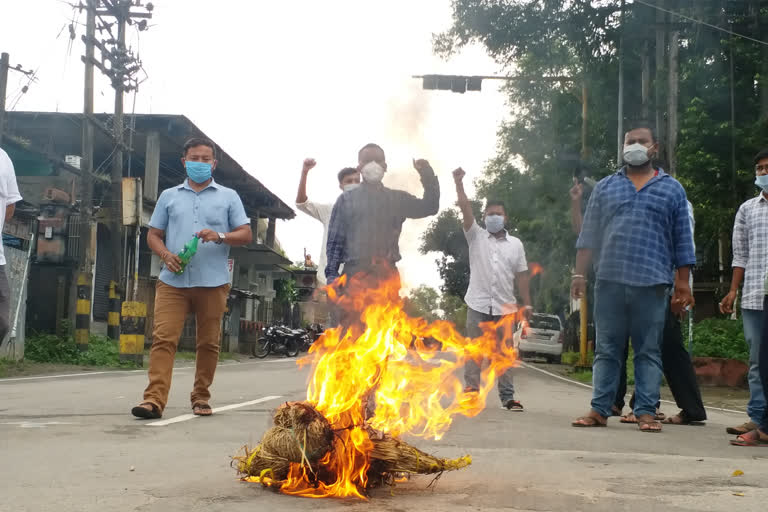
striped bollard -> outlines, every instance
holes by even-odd
[[[120,297],[117,291],[117,283],[114,281],[110,281],[109,290],[109,301],[108,324],[107,334],[110,339],[116,340],[120,340],[120,326],[121,306]]]
[[[120,356],[120,361],[132,362],[139,366],[143,366],[143,357],[147,309],[147,304],[140,302],[127,301],[122,304],[122,316],[120,328],[120,342],[119,346]]]
[[[77,287],[76,315],[75,322],[75,341],[80,351],[86,351],[88,348],[90,333],[91,295],[91,282],[88,275],[84,273],[78,274]]]

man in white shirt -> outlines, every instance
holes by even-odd
[[[475,220],[471,205],[464,190],[463,183],[465,172],[460,168],[453,172],[457,191],[458,203],[463,215],[463,229],[469,245],[470,281],[465,301],[468,306],[466,328],[468,337],[475,338],[483,334],[478,324],[485,322],[497,322],[507,315],[516,315],[519,309],[515,295],[515,281],[524,304],[523,314],[528,318],[532,311],[530,298],[528,268],[523,245],[519,239],[508,234],[504,228],[507,219],[504,205],[499,202],[488,201],[485,211],[486,229],[482,229]],[[512,370],[508,370],[498,378],[498,389],[503,408],[514,411],[523,411],[523,405],[514,398]],[[482,361],[469,360],[465,367],[466,393],[479,391]],[[503,343],[509,340],[498,340]]]
[[[320,221],[323,225],[323,234],[322,247],[318,264],[317,278],[321,285],[325,285],[326,281],[325,274],[325,269],[327,262],[326,248],[328,235],[328,228],[334,204],[332,203],[317,203],[310,200],[307,194],[307,178],[310,170],[316,166],[316,161],[313,159],[305,159],[302,168],[301,177],[298,189],[296,201],[296,207],[301,211]],[[349,167],[341,170],[338,174],[339,188],[343,191],[351,190],[360,184],[360,172],[355,168]]]
[[[2,232],[5,220],[13,217],[15,210],[15,204],[22,199],[18,189],[14,167],[8,155],[0,148],[0,232]],[[0,343],[2,343],[10,330],[10,290],[5,268],[6,261],[2,243],[0,243]]]

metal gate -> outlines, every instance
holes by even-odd
[[[110,233],[106,226],[98,224],[97,245],[96,272],[95,276],[93,294],[93,320],[106,321],[108,317],[109,305],[109,300],[108,289],[112,274],[112,268],[114,263],[112,259],[112,251],[110,237]]]

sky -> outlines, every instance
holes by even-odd
[[[412,75],[430,74],[495,75],[500,70],[479,46],[469,47],[446,62],[432,54],[431,35],[451,27],[451,0],[293,0],[289,2],[257,0],[156,0],[149,31],[139,33],[131,27],[127,35],[133,50],[139,54],[148,76],[135,98],[135,113],[178,114],[187,116],[246,169],[293,208],[302,162],[306,156],[319,161],[309,178],[309,198],[315,201],[333,203],[340,192],[335,174],[343,167],[356,165],[357,149],[371,141],[385,148],[389,169],[384,184],[422,196],[422,189],[411,158],[426,158],[432,163],[441,183],[441,209],[452,207],[456,198],[451,171],[461,165],[467,172],[469,186],[496,152],[496,133],[508,109],[496,81],[484,81],[482,93],[457,94],[446,91],[423,91]],[[28,79],[11,71],[7,103],[9,110],[82,112],[83,66],[81,62],[85,16],[63,0],[0,0],[0,50],[10,53],[12,64],[37,71],[26,95],[18,93]],[[438,288],[440,283],[434,254],[419,255],[420,239],[430,222],[407,220],[401,238],[401,273],[405,290],[424,284]],[[320,223],[298,211],[296,219],[278,222],[277,236],[292,261],[303,260],[304,249],[319,256],[322,230]],[[97,75],[95,112],[112,112],[114,95],[107,80]],[[78,36],[70,42],[68,25],[74,21]],[[125,98],[127,113],[134,109],[134,95]]]

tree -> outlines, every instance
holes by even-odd
[[[439,301],[440,297],[438,293],[435,289],[425,285],[422,285],[411,291],[409,295],[405,300],[404,311],[410,316],[416,318],[422,318],[428,322],[433,322],[440,318],[439,305]]]
[[[535,308],[557,312],[567,304],[569,270],[575,254],[574,241],[567,224],[568,198],[575,162],[591,170],[592,177],[601,178],[617,169],[616,146],[618,91],[618,45],[624,32],[625,123],[655,114],[662,135],[668,108],[679,105],[679,136],[676,148],[677,176],[687,191],[697,218],[698,280],[717,279],[719,240],[728,239],[737,205],[754,193],[751,157],[768,137],[768,73],[768,51],[764,46],[638,3],[627,4],[624,27],[620,26],[620,0],[519,0],[513,1],[453,0],[453,27],[434,38],[435,53],[448,58],[470,42],[479,42],[506,72],[531,79],[510,82],[506,90],[512,116],[499,130],[498,154],[489,163],[477,185],[478,199],[500,198],[507,203],[513,231],[524,242],[529,260],[540,262],[546,272],[531,284]],[[664,8],[761,40],[768,13],[768,1],[756,0],[748,2],[667,0]],[[456,212],[443,212],[425,235],[423,249],[442,252],[438,262],[445,290],[460,297],[468,279],[465,253],[456,246],[460,233]],[[667,77],[670,31],[679,32],[679,98],[669,98]],[[587,88],[586,146],[582,144],[581,84]],[[541,78],[569,76],[570,81]]]

